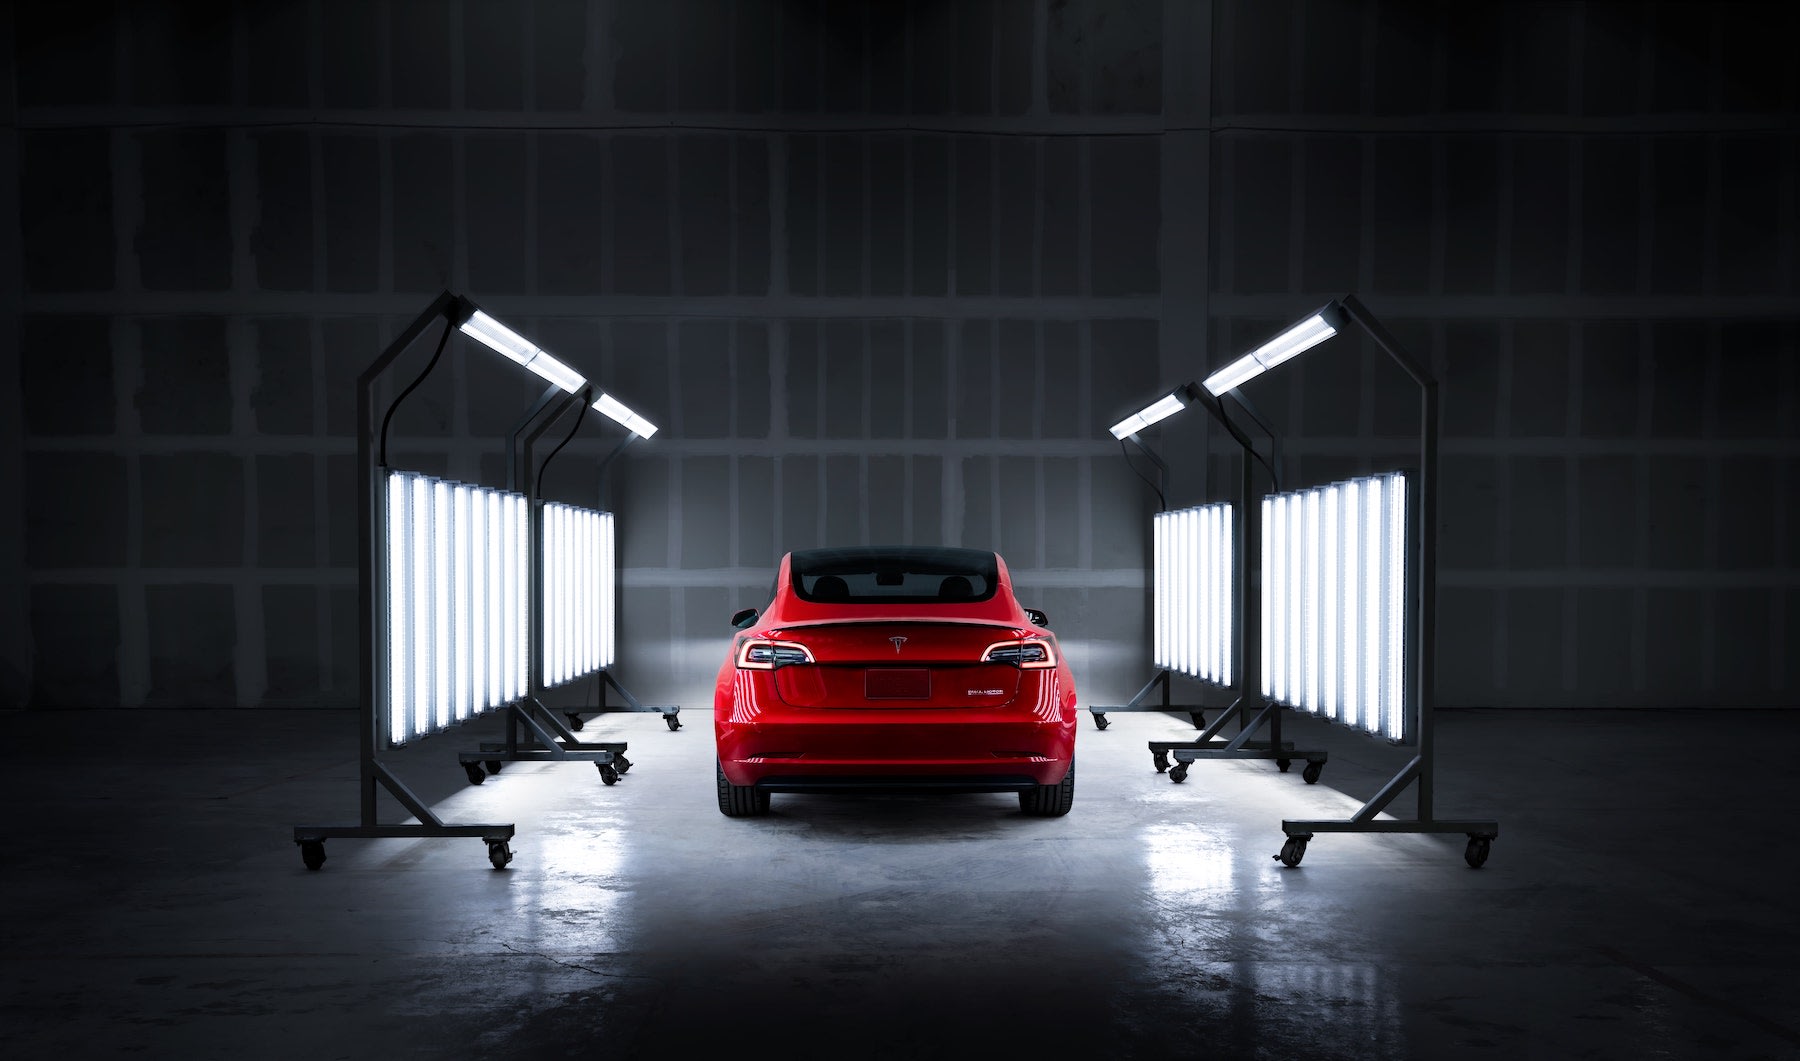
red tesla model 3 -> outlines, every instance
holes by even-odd
[[[927,547],[852,547],[796,551],[781,559],[770,605],[733,616],[736,635],[715,684],[718,807],[730,817],[767,814],[771,793],[871,791],[1017,792],[1024,814],[1049,817],[1067,814],[1073,802],[1077,697],[1070,671],[1043,614],[1019,606],[1004,560],[989,550]]]

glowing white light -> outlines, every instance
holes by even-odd
[[[531,537],[529,505],[524,496],[510,497],[512,512],[512,534],[517,546],[513,553],[514,572],[512,584],[512,628],[514,633],[511,662],[513,677],[512,700],[522,699],[527,693],[527,668],[530,664],[529,604],[531,571],[531,554],[529,548]]]
[[[577,391],[586,383],[585,377],[480,310],[476,310],[460,327],[462,331],[570,393]]]
[[[592,407],[641,437],[647,439],[657,433],[658,427],[608,394],[602,392]]]
[[[612,665],[615,633],[615,602],[613,520],[611,514],[551,502],[542,509],[543,583],[541,594],[544,637],[540,667],[545,687],[569,683]]]
[[[518,560],[511,552],[527,539],[506,540],[504,512],[524,502],[521,496],[407,472],[388,472],[384,494],[383,597],[377,604],[387,621],[385,705],[388,742],[398,745],[503,704],[509,698],[503,649],[508,620],[509,580]]]
[[[1211,394],[1220,395],[1335,335],[1337,330],[1321,313],[1308,317],[1206,379],[1203,384]]]
[[[1110,432],[1117,439],[1122,439],[1163,420],[1184,408],[1187,403],[1183,395],[1179,393],[1172,393],[1161,398],[1145,408],[1127,417],[1111,427]]]
[[[388,680],[387,707],[389,742],[398,743],[406,739],[411,660],[408,599],[407,545],[410,529],[410,510],[408,506],[408,483],[402,474],[389,472],[385,486],[387,507],[385,548],[387,639],[386,671]]]
[[[1215,396],[1222,394],[1240,385],[1264,371],[1264,367],[1252,355],[1246,354],[1204,380],[1202,385]]]
[[[411,476],[410,518],[413,531],[408,566],[412,608],[408,625],[413,644],[414,675],[409,706],[406,739],[431,732],[433,717],[431,707],[435,677],[432,604],[436,588],[430,560],[432,555],[431,504],[431,480],[423,476]]]
[[[1407,676],[1406,550],[1407,546],[1406,481],[1400,473],[1392,473],[1264,498],[1264,692],[1270,699],[1397,740],[1410,739]]]
[[[1230,602],[1232,593],[1231,505],[1222,503],[1156,514],[1153,526],[1153,645],[1157,667],[1224,686],[1231,682],[1230,654],[1232,631]]]
[[[601,630],[599,666],[603,669],[610,668],[616,661],[615,521],[612,513],[601,513],[601,562],[598,574],[600,586],[600,616]]]

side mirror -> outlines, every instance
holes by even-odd
[[[1040,610],[1026,607],[1025,611],[1031,622],[1038,627],[1045,628],[1049,628],[1049,622],[1046,614]]]
[[[731,619],[732,627],[738,629],[746,629],[753,625],[759,616],[757,609],[751,608],[736,612]]]

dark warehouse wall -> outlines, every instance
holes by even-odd
[[[4,444],[0,487],[21,501],[3,521],[0,694],[37,707],[349,704],[355,688],[354,375],[442,288],[467,293],[663,426],[608,471],[607,506],[619,512],[624,615],[620,674],[642,697],[667,700],[706,687],[734,608],[759,604],[781,551],[829,542],[895,541],[995,546],[1068,643],[1086,701],[1118,701],[1148,676],[1144,569],[1153,499],[1104,429],[1160,390],[1196,378],[1328,298],[1354,291],[1443,381],[1440,702],[1457,706],[1794,705],[1800,674],[1788,649],[1800,624],[1799,360],[1800,81],[1784,50],[1800,23],[1791,5],[1013,1],[946,3],[272,1],[254,4],[148,2],[14,7],[0,203],[20,224],[4,260]],[[1283,433],[1284,486],[1415,463],[1416,391],[1371,345],[1346,335],[1245,389]],[[395,465],[499,484],[499,439],[537,391],[524,373],[461,341],[395,419]],[[1175,506],[1227,496],[1236,462],[1199,415],[1160,428]],[[590,422],[548,473],[547,496],[592,504],[616,430]]]

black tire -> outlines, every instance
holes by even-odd
[[[1290,837],[1284,844],[1277,858],[1286,866],[1291,868],[1299,865],[1304,857],[1307,845],[1307,840],[1299,837]]]
[[[1075,775],[1072,759],[1063,779],[1057,784],[1037,786],[1019,794],[1021,810],[1026,816],[1043,817],[1056,817],[1065,815],[1072,809]]]
[[[770,793],[758,791],[754,786],[742,786],[731,784],[723,773],[722,765],[715,763],[719,810],[728,817],[753,817],[765,815],[769,812],[771,801]]]
[[[606,786],[616,785],[620,778],[620,772],[611,764],[597,764],[598,771],[601,779]]]
[[[315,840],[302,841],[300,845],[303,862],[308,870],[313,871],[320,869],[326,860],[326,856],[323,841]]]
[[[1103,713],[1094,713],[1093,717],[1098,730],[1104,731],[1109,728],[1110,723]]]
[[[463,767],[469,782],[473,785],[481,785],[485,779],[486,775],[481,764],[476,762],[463,762]]]
[[[1282,758],[1277,758],[1276,763],[1280,772],[1286,773],[1289,772],[1293,760]]]
[[[486,760],[483,764],[488,774],[493,775],[499,774],[503,768],[502,762],[498,760]]]
[[[512,861],[513,857],[509,844],[503,841],[489,841],[488,846],[489,860],[495,870],[502,870]]]
[[[1186,779],[1189,771],[1189,763],[1178,763],[1169,770],[1168,776],[1170,781],[1177,784],[1183,783]]]
[[[580,714],[572,712],[566,712],[565,715],[570,730],[578,732],[583,730],[585,724],[584,720]]]
[[[669,731],[674,732],[681,729],[682,725],[678,718],[675,714],[671,713],[664,716],[664,720]]]
[[[1475,837],[1470,839],[1465,850],[1465,860],[1471,868],[1480,868],[1488,859],[1491,847],[1491,841],[1487,838]]]
[[[1318,782],[1322,773],[1323,766],[1323,762],[1310,762],[1303,770],[1302,777],[1306,784],[1314,784]]]

